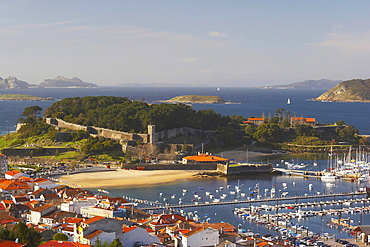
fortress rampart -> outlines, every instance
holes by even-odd
[[[216,131],[194,129],[189,127],[175,128],[170,130],[166,130],[159,132],[155,132],[155,125],[148,125],[148,134],[131,133],[118,131],[114,130],[91,126],[86,126],[67,122],[61,119],[53,118],[46,118],[46,123],[54,126],[57,128],[65,128],[73,130],[80,130],[85,131],[92,136],[97,137],[103,137],[119,141],[125,140],[130,141],[139,141],[144,144],[151,143],[149,144],[154,144],[161,141],[178,136],[200,135],[204,135],[207,137],[214,135]]]

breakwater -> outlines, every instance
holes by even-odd
[[[181,164],[125,164],[121,167],[124,169],[146,170],[217,170],[217,164],[185,164],[187,165]]]
[[[248,175],[254,174],[269,173],[273,172],[272,164],[258,164],[246,163],[243,163],[239,164],[217,164],[217,171],[224,174],[225,175],[229,176],[236,175],[241,175],[250,174]]]

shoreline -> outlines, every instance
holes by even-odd
[[[62,175],[57,177],[61,184],[65,184],[73,187],[90,188],[116,188],[135,187],[157,185],[189,180],[215,178],[211,177],[197,176],[198,173],[206,172],[210,172],[210,170],[111,170],[113,171],[95,172],[86,172],[67,175]],[[227,151],[222,154],[229,159],[236,159],[236,160],[244,158],[246,155],[246,151]],[[249,158],[254,158],[272,155],[257,152],[249,152]]]
[[[58,176],[59,184],[74,185],[81,188],[116,188],[135,187],[157,185],[183,181],[197,179],[201,179],[201,176],[197,176],[195,175],[203,170],[151,170],[153,171],[145,170],[144,171],[138,170],[111,170],[113,171],[77,173],[75,174]]]

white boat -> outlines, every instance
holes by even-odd
[[[369,175],[363,174],[364,175],[360,175],[362,176],[358,178],[357,181],[360,183],[365,182],[370,180],[370,179]]]
[[[185,189],[183,189],[183,192],[186,193],[188,191]]]
[[[326,183],[325,185],[328,187],[334,187],[336,185],[332,183]]]
[[[329,173],[325,174],[320,177],[322,181],[323,180],[328,180],[333,181],[338,178],[337,176],[333,174],[327,174]]]
[[[287,102],[288,105],[291,104],[290,97],[289,99],[288,97]]]

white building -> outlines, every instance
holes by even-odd
[[[154,243],[159,244],[160,242],[159,238],[155,235],[150,235],[147,231],[146,229],[140,227],[134,226],[132,227],[124,227],[123,230],[123,235],[121,240],[122,246],[128,247],[132,247],[138,245],[136,244],[144,245],[148,245]]]
[[[186,233],[181,235],[181,241],[178,242],[178,246],[181,247],[208,246],[215,246],[219,244],[219,231],[215,229],[211,228],[198,227]]]
[[[73,212],[80,214],[81,212],[81,208],[86,207],[90,207],[95,206],[98,202],[98,200],[96,198],[91,197],[84,199],[80,199],[74,198],[73,200],[66,202],[61,203],[60,208],[62,211]]]

